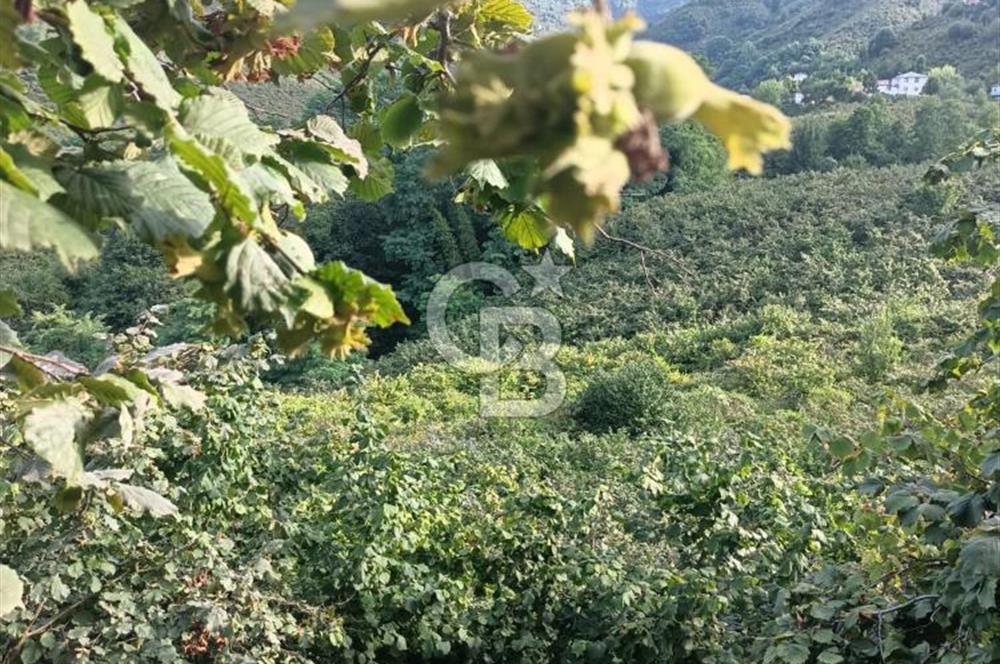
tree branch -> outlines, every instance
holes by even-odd
[[[450,45],[452,44],[451,23],[452,14],[447,10],[442,8],[437,14],[434,25],[439,34],[439,42],[435,54],[435,59],[441,64],[445,78],[451,83],[454,83],[454,79],[448,67]]]
[[[880,661],[885,662],[885,657],[883,640],[882,635],[882,619],[884,615],[898,611],[924,600],[936,600],[941,596],[937,594],[926,594],[917,596],[899,604],[891,606],[876,612],[877,624],[877,642]]]
[[[40,364],[51,366],[74,376],[84,375],[90,372],[80,369],[80,367],[66,364],[57,359],[31,353],[15,347],[0,345],[0,353],[6,353],[19,358],[36,366]],[[59,376],[50,371],[45,371],[51,375]],[[38,367],[44,371],[44,368]]]
[[[692,278],[696,276],[695,273],[688,268],[677,258],[664,251],[649,247],[625,238],[612,235],[606,231],[603,227],[598,225],[596,229],[601,236],[610,241],[620,243],[645,253],[647,252],[660,257],[668,261],[679,271]]]
[[[374,42],[374,39],[369,43],[363,64],[358,72],[326,106],[326,111],[331,111],[337,103],[343,99],[352,90],[365,78],[376,55],[385,48],[387,42],[383,41]]]

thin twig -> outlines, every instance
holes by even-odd
[[[688,268],[677,258],[664,251],[646,246],[628,239],[609,234],[602,226],[596,226],[598,233],[607,240],[620,243],[643,252],[647,252],[660,257],[668,261],[678,270],[690,277],[696,277],[695,273]]]
[[[371,65],[375,57],[386,45],[386,41],[380,41],[376,43],[373,41],[368,47],[365,59],[359,71],[327,105],[326,110],[329,111],[362,81],[367,75]]]
[[[612,17],[609,1],[605,0],[592,0],[592,5],[595,10],[604,20],[609,21]]]
[[[921,601],[928,600],[934,600],[939,599],[940,595],[938,594],[926,594],[924,595],[920,595],[899,604],[888,607],[877,612],[878,615],[882,615],[895,612],[908,607]]]
[[[646,252],[640,250],[640,262],[647,284],[652,292],[655,294],[658,294],[658,290],[653,283],[645,260]]]
[[[876,612],[877,626],[877,639],[880,661],[885,662],[885,657],[883,640],[882,635],[882,618],[884,615],[898,611],[924,600],[932,600],[937,599],[941,596],[937,594],[925,594],[910,599],[905,602],[885,608]]]

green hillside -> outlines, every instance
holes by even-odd
[[[996,0],[983,0],[974,4],[958,2],[946,4],[941,13],[925,17],[896,34],[896,42],[884,51],[867,57],[866,65],[880,75],[892,74],[915,68],[923,61],[929,66],[952,64],[966,77],[978,79],[987,84],[1000,83],[1000,3]]]
[[[650,31],[655,37],[687,48],[703,52],[713,42],[726,37],[736,45],[751,44],[760,49],[775,49],[794,42],[816,38],[833,47],[853,49],[866,45],[869,38],[882,28],[902,29],[941,8],[941,0],[851,0],[835,3],[812,0],[695,0],[675,10]]]
[[[1000,17],[996,0],[983,0],[975,4],[944,3],[939,0],[850,0],[836,4],[815,0],[695,0],[672,11],[649,31],[653,37],[705,55],[716,68],[717,77],[726,84],[749,86],[762,79],[800,71],[811,72],[826,66],[854,72],[866,68],[883,77],[911,69],[953,63],[967,77],[986,81],[994,77],[1000,57]]]

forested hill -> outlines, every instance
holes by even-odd
[[[749,85],[774,74],[768,65],[790,66],[808,70],[820,60],[836,56],[858,68],[864,67],[881,76],[938,64],[954,64],[965,76],[985,80],[994,77],[1000,57],[997,35],[1000,28],[997,0],[946,3],[939,0],[847,0],[835,3],[815,0],[695,0],[672,10],[649,30],[653,37],[705,55],[716,68],[719,78],[728,84]]]
[[[548,32],[564,24],[568,12],[578,7],[589,6],[588,0],[528,0],[524,2],[535,18],[535,32]],[[626,11],[632,11],[638,14],[651,24],[660,20],[670,11],[683,5],[689,0],[611,0],[612,11],[618,16]]]

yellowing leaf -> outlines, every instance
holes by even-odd
[[[529,249],[537,249],[547,245],[555,232],[555,226],[542,211],[536,208],[522,209],[511,207],[499,216],[499,222],[506,237],[520,246]]]
[[[496,22],[505,24],[521,32],[527,32],[531,27],[534,19],[532,15],[523,4],[514,0],[485,0],[480,7],[477,16],[477,21],[485,23]]]
[[[713,84],[690,55],[672,46],[646,41],[637,41],[632,45],[627,62],[635,75],[635,95],[640,107],[652,111],[657,120],[663,122],[677,122],[693,116],[721,139],[729,154],[729,169],[745,169],[754,175],[762,171],[762,153],[790,147],[791,123],[778,109]]]
[[[728,151],[728,167],[733,170],[744,169],[754,175],[761,174],[763,165],[763,152],[789,148],[791,144],[791,123],[779,110],[772,106],[722,88],[713,86],[713,91],[693,116],[719,137]]]
[[[626,62],[635,75],[634,94],[640,107],[650,110],[659,122],[676,122],[688,118],[697,110],[709,93],[713,85],[696,61],[688,53],[670,45],[646,41],[636,41],[632,45]]]

